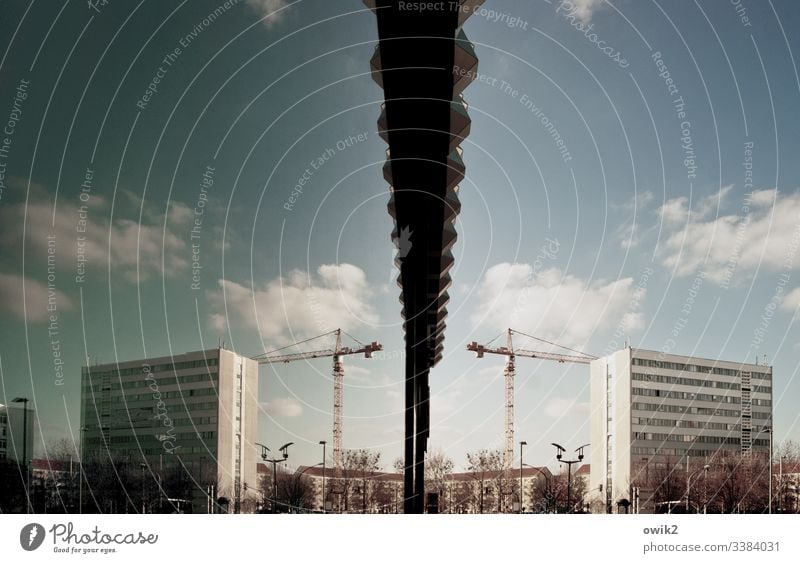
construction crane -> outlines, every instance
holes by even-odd
[[[588,364],[597,357],[533,336],[509,328],[506,332],[507,338],[507,346],[495,347],[490,347],[491,343],[501,335],[484,345],[479,344],[473,341],[467,345],[467,350],[476,352],[477,358],[481,358],[486,354],[494,354],[506,356],[507,360],[504,370],[505,392],[505,436],[504,465],[506,469],[510,469],[513,461],[514,449],[514,394],[515,358],[519,356],[555,361],[562,363],[575,363]],[[565,349],[576,354],[566,354],[520,349],[514,349],[512,334],[524,336],[549,345]]]
[[[333,458],[336,477],[340,476],[343,468],[342,433],[343,380],[344,373],[343,356],[363,353],[366,358],[371,358],[373,352],[382,350],[382,345],[376,341],[366,345],[340,329],[331,331],[254,357],[260,364],[287,363],[294,361],[325,357],[333,357],[334,404],[333,415]],[[334,348],[284,354],[278,354],[289,348],[304,344],[322,338],[336,334]],[[358,348],[353,348],[342,345],[342,334],[345,334],[358,343]]]

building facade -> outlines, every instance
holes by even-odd
[[[258,363],[222,347],[180,355],[82,367],[82,398],[81,421],[84,465],[89,473],[92,462],[99,464],[117,463],[140,468],[148,487],[141,495],[150,499],[158,497],[160,505],[166,492],[161,484],[169,478],[183,484],[191,498],[179,500],[191,502],[194,512],[219,511],[240,511],[242,505],[257,489],[255,440],[258,414]],[[148,510],[144,500],[142,510]]]
[[[299,466],[294,474],[294,478],[306,480],[310,487],[310,506],[304,508],[314,512],[323,512],[323,498],[325,511],[360,513],[403,513],[403,474],[395,473],[343,470],[341,482],[337,485],[334,470],[330,467],[324,472],[320,466]],[[447,474],[437,488],[436,484],[429,482],[426,486],[426,512],[455,513],[510,513],[519,511],[520,470],[516,469],[509,471],[460,472]],[[535,488],[554,476],[546,467],[526,467],[522,469],[523,512],[543,512],[542,500],[535,495]],[[430,504],[435,502],[435,509]]]
[[[688,357],[635,348],[626,348],[591,362],[591,459],[590,490],[595,511],[610,512],[653,512],[656,508],[652,485],[658,473],[681,468],[689,476],[688,468],[699,463],[701,467],[727,454],[768,454],[772,416],[772,370],[770,366]]]
[[[0,461],[9,460],[22,462],[25,450],[29,460],[33,457],[34,428],[35,410],[28,408],[26,422],[23,408],[15,405],[0,405]],[[23,441],[27,439],[27,448],[23,447]],[[27,421],[27,430],[26,432],[24,426]]]

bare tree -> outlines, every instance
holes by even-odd
[[[452,473],[454,465],[453,460],[446,456],[442,450],[436,450],[427,456],[427,462],[425,468],[425,473],[426,491],[437,493],[439,500],[440,511],[450,510],[449,508],[443,505],[448,476]]]
[[[314,495],[313,486],[310,479],[304,475],[299,475],[279,468],[276,473],[277,485],[277,497],[275,497],[275,488],[273,482],[273,474],[268,472],[261,479],[260,487],[262,498],[272,500],[272,512],[301,512],[308,509],[313,505]]]
[[[374,479],[381,468],[380,460],[381,453],[363,449],[349,450],[344,452],[343,468],[345,476],[344,483],[344,491],[345,511],[349,511],[353,507],[363,513],[371,511],[377,504],[375,497],[376,488]]]
[[[497,480],[503,469],[503,451],[483,449],[476,452],[467,454],[467,469],[470,476],[473,480],[473,500],[479,513],[485,513],[488,508],[490,499],[493,494],[497,503],[498,512],[500,507],[501,496]]]
[[[653,491],[652,497],[656,507],[656,511],[671,512],[673,507],[682,499],[685,491],[685,476],[680,472],[680,467],[672,456],[665,456],[662,461],[657,461],[653,463],[653,467],[649,472],[649,486]]]

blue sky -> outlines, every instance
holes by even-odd
[[[401,452],[403,343],[383,167],[386,145],[376,134],[382,93],[368,73],[377,35],[375,17],[359,1],[251,0],[236,3],[205,24],[220,3],[110,3],[93,10],[80,1],[61,6],[8,0],[0,4],[0,117],[16,115],[0,193],[0,354],[3,397],[34,397],[45,443],[67,435],[78,427],[79,374],[86,355],[105,363],[212,347],[220,341],[248,356],[340,327],[364,341],[380,340],[386,349],[373,360],[346,358],[344,446],[380,448],[387,468]],[[463,144],[465,164],[444,359],[432,373],[431,444],[463,464],[466,451],[501,446],[503,426],[502,357],[473,358],[465,343],[493,339],[510,324],[517,329],[599,355],[631,341],[634,346],[736,361],[754,361],[759,354],[774,366],[776,439],[800,439],[794,400],[800,393],[796,375],[800,336],[792,321],[800,302],[798,116],[798,8],[791,2],[714,2],[488,1],[464,26],[480,58],[478,79],[465,92],[472,119],[471,134]],[[527,440],[526,462],[551,465],[553,441],[577,446],[588,441],[588,368],[520,359],[517,364],[517,439]],[[319,457],[317,441],[330,438],[332,386],[328,359],[261,370],[259,442],[296,442],[293,462],[312,463]],[[48,333],[48,235],[55,239],[57,338]],[[58,339],[64,362],[63,385],[57,385],[51,342]],[[85,236],[86,278],[75,282],[79,236]],[[77,232],[81,204],[87,205],[87,233]],[[80,200],[88,169],[92,171],[91,188]],[[193,281],[193,259],[203,267]],[[199,240],[190,238],[200,216]]]

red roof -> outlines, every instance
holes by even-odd
[[[590,464],[584,464],[576,471],[576,476],[581,475],[588,475],[590,472]]]

